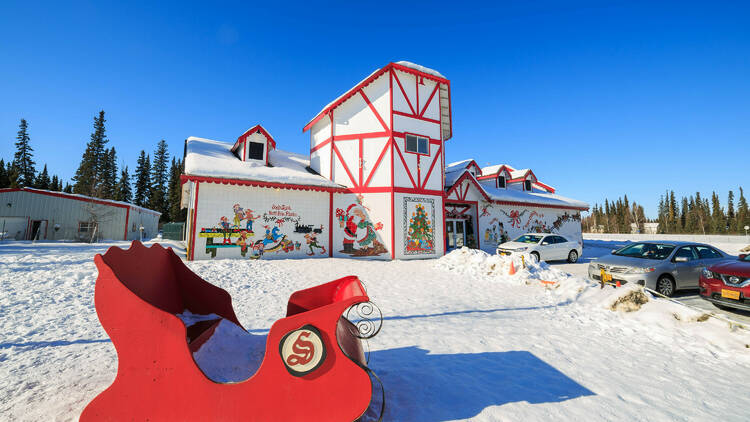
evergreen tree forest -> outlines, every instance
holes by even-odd
[[[46,163],[41,165],[43,170],[37,172],[34,151],[29,122],[21,118],[14,141],[15,154],[7,159],[0,157],[0,188],[33,188],[79,194],[99,198],[132,203],[161,212],[161,222],[186,220],[186,210],[180,208],[181,192],[180,176],[183,170],[182,160],[172,157],[171,163],[166,141],[162,139],[158,141],[152,156],[142,150],[135,166],[135,172],[131,174],[128,166],[123,163],[118,167],[117,151],[110,143],[107,134],[105,113],[102,109],[93,119],[93,127],[74,176],[69,183],[56,174],[51,174]]]
[[[736,196],[734,191],[729,191],[724,205],[715,191],[709,196],[697,192],[686,197],[677,198],[672,190],[667,191],[660,198],[656,219],[646,219],[643,212],[643,207],[635,203],[629,203],[627,196],[613,201],[605,200],[603,205],[595,204],[590,214],[582,220],[583,230],[589,232],[620,233],[631,233],[633,229],[632,224],[636,224],[639,232],[644,232],[644,223],[658,223],[657,232],[663,234],[716,234],[739,235],[745,234],[744,226],[750,226],[750,211],[743,187],[739,187]]]

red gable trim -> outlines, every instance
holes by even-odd
[[[332,187],[308,185],[290,184],[248,180],[222,178],[202,176],[186,175],[182,174],[181,177],[182,184],[186,181],[203,182],[221,184],[274,188],[296,190],[303,190],[329,192],[348,192],[348,189],[343,187]]]
[[[555,193],[555,189],[552,187],[541,182],[537,180],[535,183],[539,185],[551,193]]]
[[[465,172],[451,187],[445,194],[446,198],[451,195],[451,193],[457,189],[461,184],[464,180],[469,179],[479,191],[482,195],[487,201],[491,201],[491,199],[481,187],[476,180],[472,177],[470,173]],[[459,196],[457,192],[457,197]]]
[[[432,80],[438,83],[443,83],[450,87],[450,81],[444,78],[442,78],[391,62],[387,65],[372,74],[372,75],[349,90],[337,100],[319,112],[308,124],[303,127],[303,132],[308,130],[325,116],[327,113],[336,108],[351,97],[356,94],[359,90],[368,85],[389,70],[394,69]]]
[[[33,189],[23,187],[25,188],[4,188],[0,189],[0,193],[11,192],[25,192],[61,198],[93,203],[101,205],[111,206],[125,209],[127,210],[132,209],[155,215],[161,215],[161,213],[134,205],[131,205],[123,203],[119,203],[88,197],[84,197],[72,194],[68,194],[63,192],[49,191]]]
[[[276,149],[276,143],[273,137],[259,124],[257,124],[239,136],[237,140],[233,146],[232,145],[231,151],[234,152],[238,148],[241,143],[244,143],[249,136],[256,132],[259,132],[267,138],[268,142],[273,149]]]

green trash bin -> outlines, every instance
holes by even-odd
[[[163,224],[162,231],[162,239],[179,240],[183,240],[183,235],[185,223],[181,222],[180,223],[174,222]]]

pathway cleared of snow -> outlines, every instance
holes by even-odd
[[[412,421],[483,420],[746,420],[750,396],[742,392],[750,375],[750,334],[742,330],[731,331],[719,321],[697,322],[697,315],[652,301],[633,313],[613,312],[607,308],[619,291],[586,287],[588,283],[546,266],[510,277],[486,257],[468,257],[463,267],[455,256],[437,260],[381,262],[338,259],[260,261],[224,260],[192,262],[188,265],[206,280],[230,291],[239,320],[253,333],[263,333],[285,312],[286,300],[293,291],[350,274],[358,275],[366,284],[372,300],[381,307],[385,320],[381,333],[371,341],[371,365],[384,382],[387,395],[386,420]],[[106,250],[106,245],[0,244],[0,325],[0,415],[10,420],[76,420],[84,405],[113,380],[116,369],[115,351],[96,318],[93,299],[96,271],[92,261],[93,254]],[[537,278],[555,276],[565,282],[559,289],[544,289]]]

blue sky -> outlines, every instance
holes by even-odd
[[[99,109],[107,111],[109,143],[117,148],[120,163],[133,169],[140,149],[152,151],[160,138],[167,140],[172,155],[182,156],[184,138],[198,136],[230,141],[258,122],[275,136],[280,148],[305,154],[310,146],[302,127],[324,105],[377,68],[391,61],[409,60],[441,71],[452,83],[454,136],[447,144],[447,161],[476,158],[480,165],[506,163],[519,168],[530,167],[541,180],[558,188],[560,194],[594,203],[625,194],[646,207],[647,216],[655,216],[659,194],[673,188],[678,195],[716,190],[725,202],[727,189],[750,188],[750,8],[742,3],[566,2],[535,2],[500,2],[483,5],[465,3],[309,2],[266,8],[247,3],[131,2],[126,4],[4,2],[0,16],[0,138],[0,158],[12,158],[18,121],[27,118],[38,167],[47,162],[50,171],[68,179],[74,174]]]

